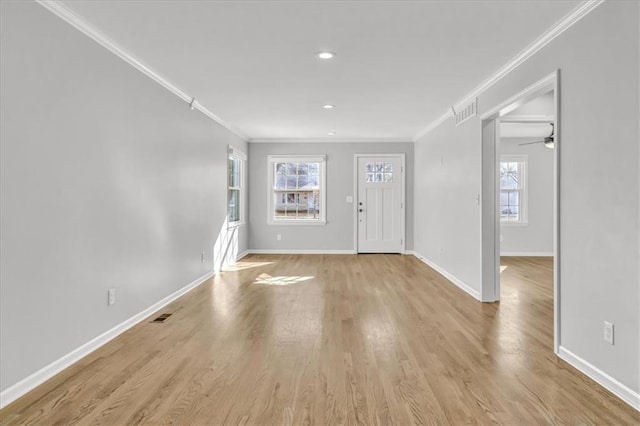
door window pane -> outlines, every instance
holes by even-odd
[[[365,163],[365,182],[370,183],[389,183],[393,182],[393,162],[376,162],[374,163]]]

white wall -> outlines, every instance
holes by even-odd
[[[226,215],[226,145],[232,144],[246,150],[244,142],[197,111],[190,111],[184,102],[39,5],[31,2],[1,2],[1,104],[1,194],[0,387],[2,391],[212,270],[213,248]],[[107,307],[107,289],[116,287],[117,304]],[[246,236],[240,236],[239,250],[246,248]],[[207,263],[200,263],[201,251],[207,252]]]
[[[560,332],[561,346],[636,392],[640,392],[639,225],[639,94],[638,2],[605,2],[478,98],[480,115],[559,68],[561,72],[561,181],[560,196],[561,255]],[[481,183],[481,134],[480,121],[477,117],[456,128],[450,119],[416,142],[415,163],[427,166],[416,170],[415,185],[416,212],[431,212],[415,222],[415,250],[480,292],[481,288],[480,251],[480,210],[475,201]],[[616,327],[616,344],[612,346],[603,341],[603,320],[612,321]],[[454,217],[446,206],[451,203],[453,189],[457,190],[459,210]],[[454,182],[444,182],[444,176],[454,176]],[[443,156],[444,166],[438,163]]]
[[[249,195],[251,202],[249,221],[249,248],[261,250],[354,250],[353,214],[354,204],[345,201],[347,195],[353,195],[355,201],[357,197],[353,193],[353,171],[354,153],[406,153],[406,213],[406,249],[410,251],[413,247],[413,143],[305,143],[301,144],[289,143],[249,143],[249,160],[251,164],[249,175]],[[307,226],[267,225],[267,155],[326,154],[327,209],[326,213],[327,224],[323,226]],[[276,234],[281,234],[282,240],[276,241]]]
[[[500,138],[500,154],[513,155],[527,155],[527,177],[526,182],[528,197],[528,218],[526,224],[501,224],[501,234],[500,249],[501,255],[553,255],[553,173],[554,153],[552,149],[548,149],[542,143],[519,146],[519,144],[542,139],[540,138]]]
[[[422,165],[415,171],[414,192],[415,211],[414,236],[414,248],[416,252],[441,268],[451,273],[459,280],[480,293],[480,207],[477,201],[480,192],[481,154],[479,139],[480,125],[475,121],[457,128],[451,119],[433,130],[415,144],[414,163]]]
[[[537,97],[517,108],[508,114],[505,115],[505,118],[514,117],[528,117],[553,116],[554,112],[554,95],[553,90],[547,93]]]

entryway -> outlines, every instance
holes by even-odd
[[[512,257],[511,267],[519,266],[524,272],[513,277],[516,284],[520,278],[533,276],[533,271],[539,268],[543,276],[548,272],[552,274],[553,285],[551,289],[553,301],[554,352],[558,352],[560,339],[559,280],[560,239],[559,224],[559,71],[558,70],[482,115],[482,286],[481,297],[484,302],[499,301],[501,296],[500,278],[504,268],[510,267],[508,260],[501,265],[501,254]],[[511,142],[501,144],[501,122],[512,126],[512,130],[531,132],[538,126],[543,130],[540,134],[511,134]],[[531,114],[535,107],[544,107],[544,114]],[[508,242],[510,250],[500,250],[503,236],[505,249]]]
[[[404,253],[405,243],[405,154],[379,154],[373,155],[355,154],[354,159],[356,201],[355,206],[355,235],[356,253]]]

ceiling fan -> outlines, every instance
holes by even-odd
[[[532,144],[543,143],[548,148],[552,149],[555,147],[554,136],[554,123],[549,123],[552,127],[550,135],[544,138],[544,140],[523,143],[517,144],[520,146]]]

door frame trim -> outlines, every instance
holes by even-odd
[[[358,196],[359,192],[358,167],[358,160],[362,157],[377,157],[400,158],[401,162],[401,201],[402,205],[401,226],[401,233],[402,241],[400,253],[405,253],[406,249],[406,213],[407,209],[406,196],[406,153],[356,153],[354,156],[353,179],[353,249],[356,254],[359,254],[358,239]]]

